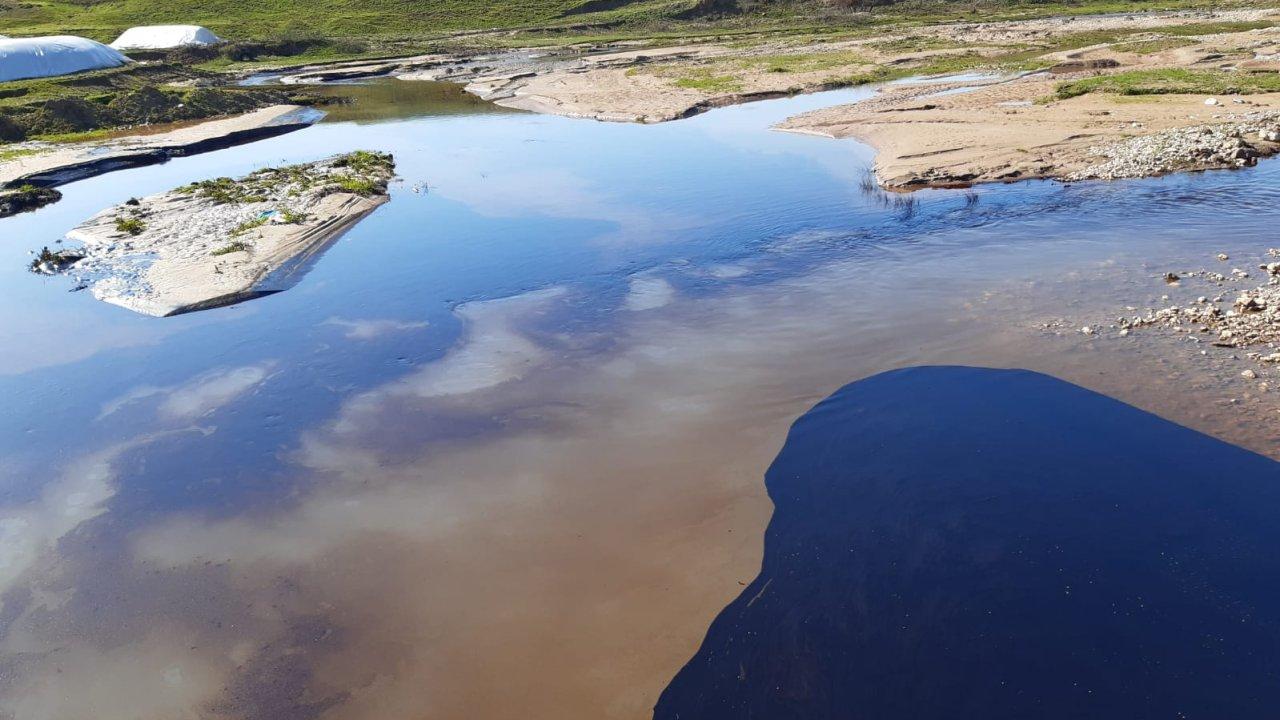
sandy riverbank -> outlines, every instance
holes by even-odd
[[[1180,171],[1242,167],[1275,153],[1280,99],[1269,76],[1277,71],[1269,59],[1280,53],[1280,35],[1269,27],[1204,35],[1139,34],[1078,49],[1047,54],[1037,59],[1047,70],[984,86],[906,84],[890,86],[871,100],[807,113],[782,123],[778,129],[840,138],[854,137],[876,148],[875,174],[883,186],[896,189],[1040,178],[1068,180],[1146,177]],[[1042,31],[1035,23],[1026,25],[1023,32]]]
[[[749,47],[703,44],[648,49],[621,48],[574,57],[529,55],[520,61],[486,59],[438,63],[431,68],[397,74],[398,78],[465,82],[468,91],[501,105],[538,112],[611,121],[658,122],[682,118],[713,107],[859,83],[941,67],[1039,68],[1048,70],[978,87],[930,82],[894,84],[872,100],[806,114],[783,123],[778,129],[863,140],[878,150],[876,174],[884,186],[899,189],[1033,178],[1067,179],[1141,177],[1176,171],[1243,166],[1276,152],[1277,146],[1258,131],[1270,131],[1280,100],[1267,76],[1280,70],[1280,33],[1270,26],[1274,11],[1264,10],[1157,13],[936,26],[893,31],[882,37],[811,43],[770,42]],[[1104,87],[1060,98],[1063,83],[1090,81],[1114,75],[1117,87]],[[1184,71],[1187,92],[1170,94],[1164,74]],[[1061,50],[1064,36],[1108,41]],[[1206,105],[1213,91],[1197,91],[1196,83],[1218,83],[1225,92]],[[1138,72],[1157,87],[1142,87]]]
[[[1133,97],[1093,94],[1052,102],[1038,102],[1052,93],[1060,79],[1027,78],[941,97],[937,87],[902,86],[865,102],[821,110],[786,120],[778,129],[841,138],[852,137],[869,144],[877,150],[875,173],[881,184],[893,190],[1036,178],[1073,179],[1143,177],[1181,170],[1237,167],[1238,162],[1273,155],[1278,147],[1256,132],[1280,126],[1280,95],[1272,94],[1220,99],[1215,106],[1205,106],[1205,95],[1157,95]],[[1141,145],[1130,142],[1145,138],[1168,139],[1167,147],[1152,146],[1145,154]],[[1220,152],[1228,134],[1239,132],[1243,141]],[[1193,132],[1181,138],[1180,130],[1209,128],[1202,144]],[[1130,168],[1120,169],[1110,162],[1129,154]]]
[[[394,168],[390,157],[374,153],[356,152],[314,163],[261,170],[244,178],[205,181],[109,208],[69,232],[67,238],[81,243],[70,262],[36,265],[41,272],[69,272],[98,299],[148,315],[167,316],[236,303],[285,289],[315,256],[347,230],[389,199],[386,189]]]
[[[124,136],[100,141],[71,144],[25,143],[9,148],[13,157],[0,162],[0,187],[15,187],[27,184],[50,187],[120,169],[163,162],[169,158],[211,151],[254,140],[290,132],[313,124],[325,115],[321,110],[296,105],[276,105],[241,115],[177,127],[167,131]]]

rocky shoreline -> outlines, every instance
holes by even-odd
[[[260,170],[245,177],[207,180],[112,207],[92,217],[66,235],[81,245],[57,252],[46,250],[33,262],[33,271],[49,274],[67,274],[99,300],[152,316],[168,316],[231,304],[283,290],[295,282],[310,261],[347,230],[389,199],[387,186],[395,170],[391,155],[357,150],[316,162]]]
[[[1127,306],[1123,314],[1108,320],[1087,322],[1076,326],[1075,332],[1092,339],[1111,342],[1131,342],[1143,336],[1189,343],[1223,376],[1237,374],[1246,381],[1259,381],[1255,390],[1268,393],[1280,367],[1280,248],[1270,248],[1256,263],[1256,269],[1243,268],[1224,253],[1217,254],[1218,269],[1202,268],[1184,271],[1170,271],[1151,281],[1164,284],[1163,304],[1144,308]],[[1059,321],[1042,326],[1046,330],[1065,326]],[[1259,285],[1259,276],[1266,281]]]
[[[1150,135],[1128,138],[1091,148],[1091,152],[1104,160],[1067,175],[1063,179],[1075,181],[1096,179],[1109,180],[1149,177],[1181,171],[1239,168],[1255,165],[1260,158],[1269,157],[1280,151],[1280,111],[1249,113],[1242,118],[1215,124],[1172,129]]]

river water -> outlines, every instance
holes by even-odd
[[[267,141],[69,184],[60,203],[0,223],[0,718],[150,718],[647,717],[665,687],[697,650],[714,618],[758,575],[771,504],[762,479],[793,421],[840,386],[888,369],[937,364],[1036,369],[1252,450],[1275,456],[1277,403],[1228,368],[1230,352],[1156,338],[1083,336],[1073,329],[1161,301],[1164,271],[1221,266],[1217,252],[1248,270],[1275,239],[1280,166],[1106,184],[1035,183],[889,196],[866,186],[871,151],[857,143],[769,131],[769,126],[799,112],[865,97],[871,89],[836,91],[721,109],[687,120],[647,127],[507,112],[440,84],[390,81],[333,89],[358,96],[317,126]],[[363,148],[394,153],[398,168],[390,202],[346,235],[289,291],[230,307],[163,319],[139,316],[25,270],[30,254],[105,206],[196,180]]]

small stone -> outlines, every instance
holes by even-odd
[[[1167,272],[1164,276],[1164,282],[1171,284],[1178,282],[1181,278],[1175,273],[1171,272]]]
[[[1091,335],[1095,332],[1091,327],[1086,325],[1080,329],[1080,333],[1087,335]]]
[[[1235,308],[1243,312],[1255,312],[1263,310],[1266,306],[1264,301],[1255,296],[1245,293],[1238,297],[1234,304]]]
[[[1247,369],[1241,372],[1241,376],[1247,379],[1256,379],[1257,375],[1255,371],[1251,369]]]
[[[1205,105],[1210,106],[1216,106],[1220,104],[1216,98],[1207,98],[1204,102]]]
[[[1121,329],[1118,333],[1119,337],[1126,337],[1128,336],[1130,332],[1128,328],[1123,328],[1125,329]]]
[[[1219,253],[1216,258],[1220,261],[1227,261],[1229,260],[1229,256],[1227,254],[1223,253]]]

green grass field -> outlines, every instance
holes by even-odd
[[[123,29],[138,24],[185,23],[203,24],[228,39],[306,36],[368,38],[398,38],[482,29],[573,25],[582,21],[638,23],[677,15],[693,6],[692,0],[642,0],[614,10],[581,16],[568,15],[582,0],[521,0],[517,2],[485,2],[478,0],[297,0],[171,0],[107,0],[86,3],[55,0],[37,0],[33,2],[9,2],[0,13],[0,33],[22,35],[68,32],[102,40],[111,40]]]
[[[945,0],[908,0],[876,7],[868,14],[852,0],[663,0],[180,0],[0,0],[0,33],[18,36],[69,32],[108,42],[124,29],[139,24],[190,23],[205,25],[230,40],[288,37],[314,37],[395,40],[466,39],[468,31],[511,29],[522,31],[516,38],[488,38],[495,44],[555,44],[636,37],[674,38],[693,34],[771,32],[820,35],[845,30],[869,32],[879,25],[923,24],[959,20],[995,20],[1050,15],[1194,8],[1224,8],[1263,4],[1252,0],[1042,0],[970,0],[965,3]]]

